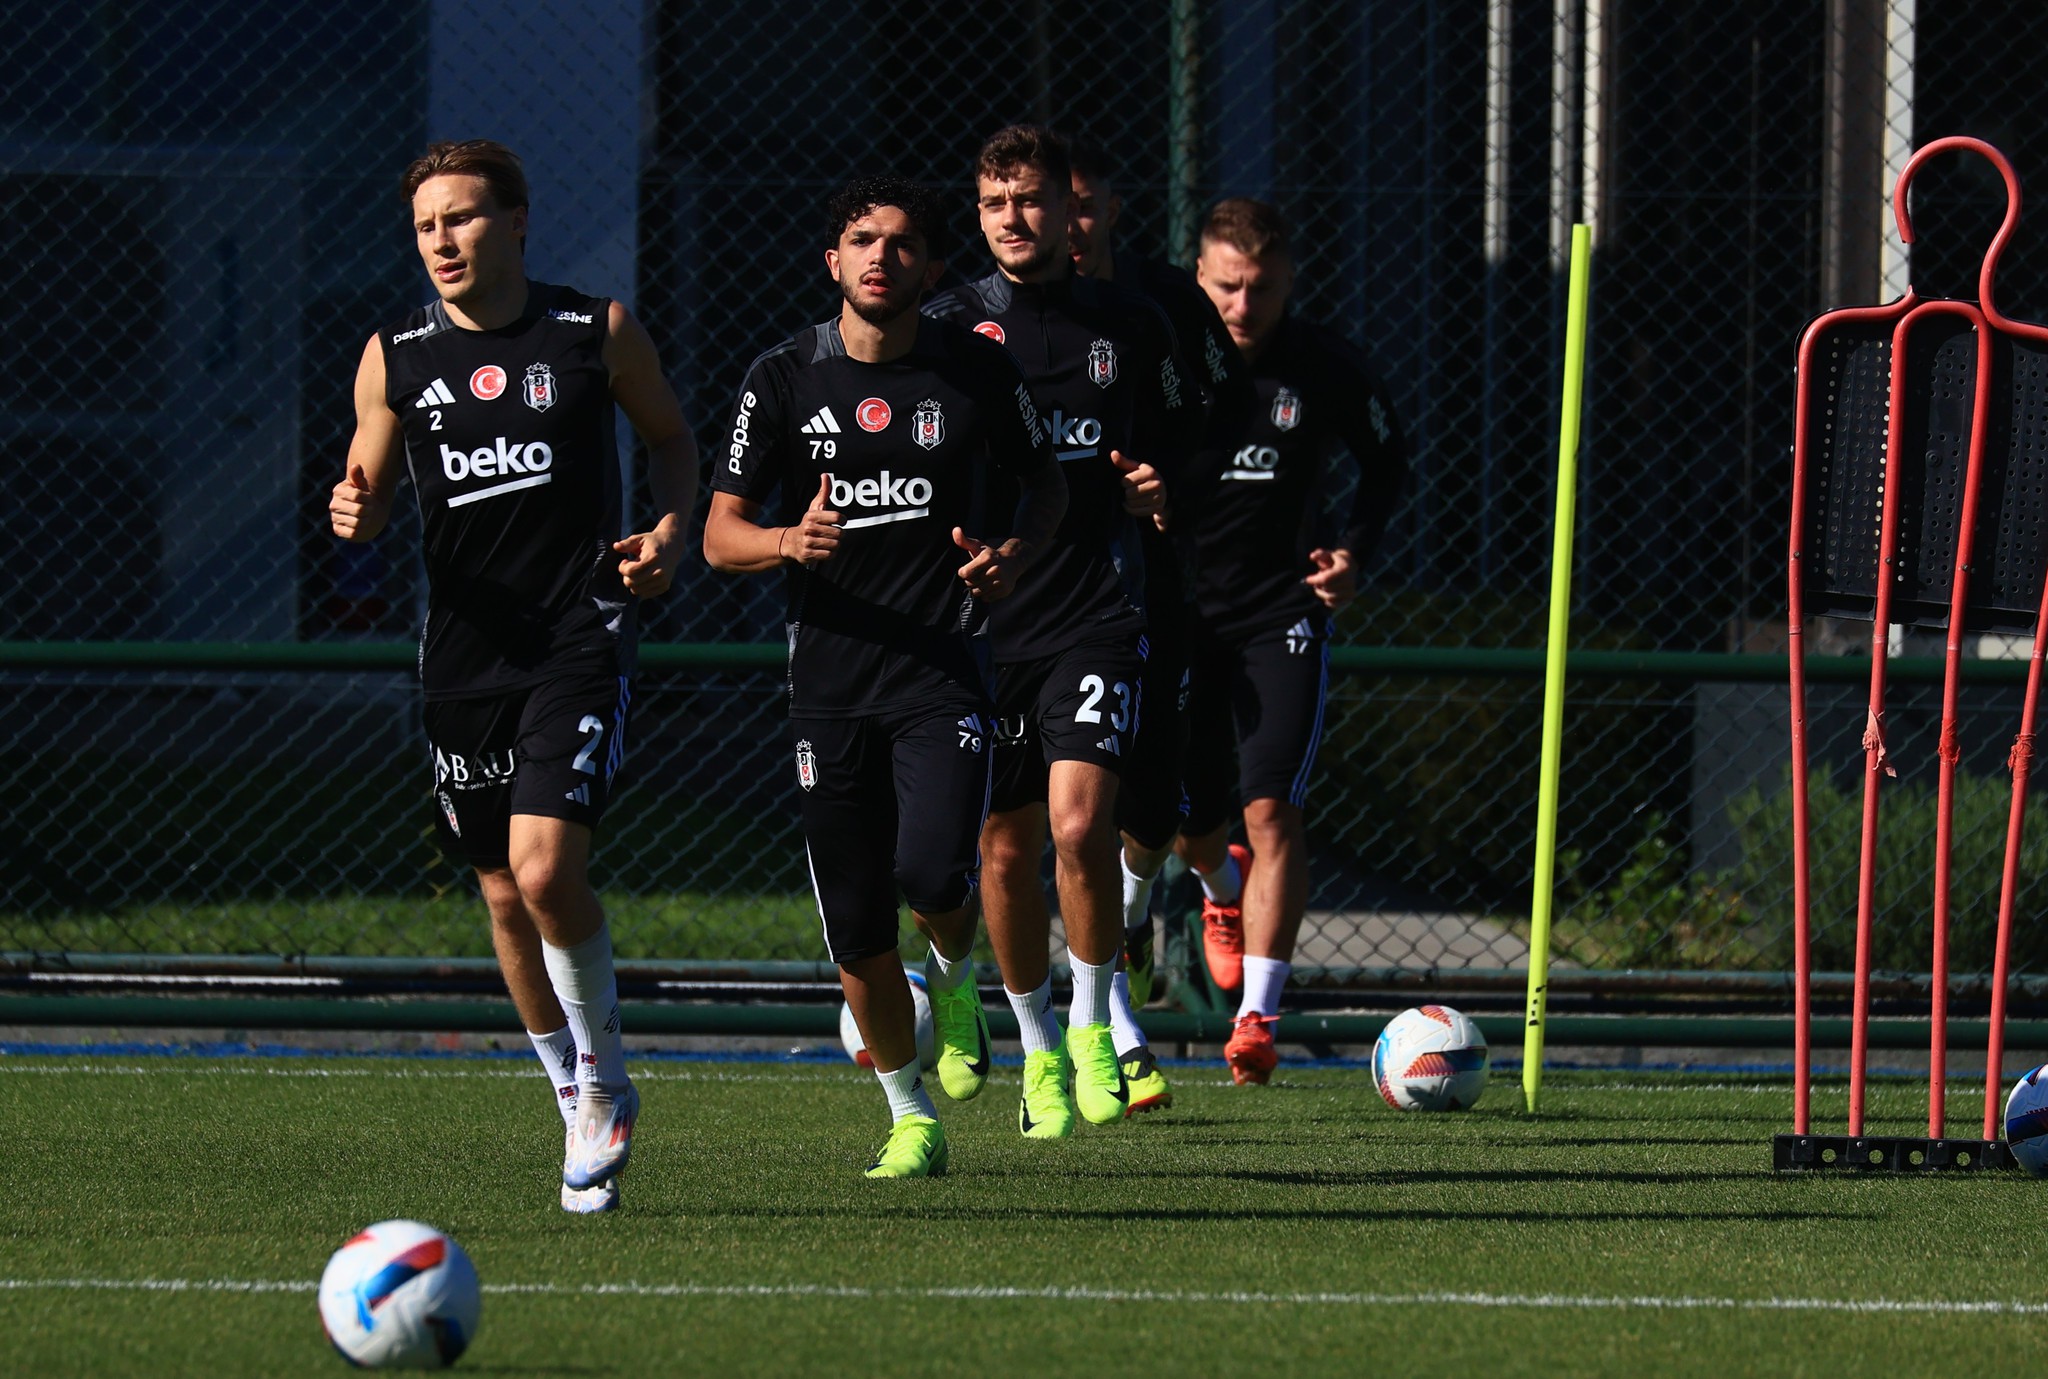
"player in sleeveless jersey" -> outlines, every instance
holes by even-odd
[[[977,204],[982,231],[999,271],[934,299],[926,310],[1002,342],[1023,367],[1052,435],[1070,493],[1066,516],[1029,582],[992,614],[997,725],[994,795],[984,838],[984,914],[1027,1053],[1019,1130],[1036,1139],[1070,1135],[1075,1111],[1096,1124],[1115,1120],[1128,1111],[1128,1091],[1110,1022],[1111,983],[1122,935],[1116,801],[1142,715],[1144,550],[1137,532],[1165,507],[1165,467],[1179,458],[1193,437],[1199,409],[1192,384],[1182,382],[1167,318],[1143,296],[1073,274],[1066,242],[1070,175],[1063,140],[1043,128],[1016,125],[990,137],[977,160]],[[1065,1039],[1051,1010],[1049,963],[1050,918],[1038,869],[1049,832],[1074,986]]]
[[[839,190],[828,206],[834,241],[825,258],[843,299],[840,315],[763,354],[749,369],[736,402],[728,447],[715,466],[703,550],[716,569],[737,573],[784,571],[788,604],[790,727],[800,814],[826,942],[892,1112],[892,1130],[867,1177],[924,1177],[945,1171],[949,1146],[920,1074],[912,999],[898,952],[898,892],[931,945],[926,970],[936,1024],[940,1085],[956,1100],[979,1094],[991,1064],[987,1026],[973,978],[977,844],[988,804],[993,725],[976,633],[1049,540],[1065,506],[1065,486],[1018,366],[1002,348],[962,327],[920,316],[918,305],[942,270],[944,217],[932,192],[899,178],[860,178]],[[1014,512],[990,509],[991,488],[1021,490]],[[764,503],[781,490],[784,525],[760,525]],[[997,545],[982,541],[993,518],[1011,533]]]
[[[1188,763],[1189,814],[1179,847],[1203,884],[1205,948],[1213,978],[1227,990],[1242,985],[1240,1008],[1225,1054],[1237,1082],[1266,1082],[1277,1062],[1272,1033],[1307,900],[1307,855],[1303,811],[1321,729],[1327,683],[1329,619],[1355,597],[1357,568],[1375,548],[1405,480],[1408,454],[1388,394],[1357,348],[1337,332],[1287,315],[1293,268],[1285,223],[1274,206],[1238,197],[1218,203],[1203,223],[1197,276],[1251,367],[1257,400],[1248,424],[1216,465],[1193,477],[1196,629]],[[1326,535],[1327,460],[1339,449],[1349,454],[1359,474],[1348,514],[1335,536]],[[1235,778],[1248,846],[1228,845],[1232,739],[1238,759]]]
[[[635,642],[635,602],[668,589],[694,498],[695,444],[645,331],[620,303],[527,279],[524,258],[528,195],[519,158],[499,143],[474,140],[435,144],[408,168],[403,183],[419,251],[438,299],[369,339],[355,381],[357,424],[344,477],[330,495],[331,527],[343,540],[370,541],[385,527],[402,473],[410,476],[421,517],[429,601],[419,660],[441,843],[476,868],[504,980],[552,1082],[567,1130],[561,1205],[581,1213],[617,1205],[617,1176],[627,1165],[639,1098],[625,1070],[610,934],[587,872],[591,841],[622,758]],[[612,415],[616,404],[645,441],[658,522],[626,535]]]
[[[1182,760],[1187,744],[1190,615],[1185,546],[1179,528],[1192,514],[1183,512],[1171,533],[1156,525],[1140,532],[1146,548],[1148,643],[1143,694],[1145,710],[1118,804],[1122,836],[1123,968],[1114,979],[1111,1012],[1119,1059],[1130,1085],[1133,1109],[1171,1104],[1171,1093],[1131,1009],[1147,1005],[1153,991],[1154,937],[1150,903],[1153,886],[1169,854],[1185,813]],[[1070,141],[1071,187],[1069,251],[1078,274],[1132,288],[1153,300],[1170,319],[1189,374],[1199,380],[1204,399],[1203,442],[1238,433],[1255,404],[1249,370],[1216,309],[1190,272],[1117,246],[1115,233],[1122,209],[1105,149],[1084,141]]]

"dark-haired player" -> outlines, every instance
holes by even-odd
[[[1130,1008],[1148,1003],[1153,983],[1153,926],[1149,904],[1153,885],[1170,851],[1185,810],[1181,760],[1187,745],[1186,719],[1190,620],[1179,540],[1156,528],[1145,532],[1148,651],[1145,673],[1145,714],[1118,808],[1122,834],[1124,970],[1118,974],[1112,1007],[1119,1057],[1135,1087],[1158,1074]],[[1123,208],[1106,151],[1086,141],[1073,141],[1069,248],[1077,272],[1139,291],[1159,305],[1171,321],[1182,353],[1200,379],[1208,404],[1202,430],[1206,444],[1241,433],[1256,403],[1247,364],[1206,293],[1187,270],[1117,247],[1115,234]]]
[[[977,213],[998,271],[935,299],[926,310],[1002,342],[1023,367],[1066,476],[1070,497],[1065,519],[1026,587],[992,613],[996,680],[996,777],[989,821],[983,833],[984,914],[1027,1053],[1019,1129],[1035,1139],[1071,1135],[1075,1111],[1096,1124],[1126,1115],[1132,1098],[1110,1023],[1112,979],[1123,936],[1117,806],[1142,711],[1144,550],[1139,533],[1166,504],[1164,469],[1190,445],[1199,408],[1175,361],[1171,327],[1157,307],[1137,294],[1074,274],[1068,248],[1070,170],[1063,139],[1040,126],[1011,126],[990,137],[977,157]],[[1065,1039],[1051,1010],[1048,909],[1038,870],[1049,830],[1055,852],[1057,886],[1075,987]]]
[[[694,498],[695,444],[647,334],[620,303],[528,279],[523,259],[529,194],[518,157],[492,140],[438,143],[407,168],[402,185],[436,301],[369,338],[355,384],[357,423],[344,477],[330,495],[331,527],[345,540],[370,541],[385,527],[403,466],[419,504],[429,594],[419,660],[441,843],[476,867],[506,985],[553,1083],[568,1129],[561,1205],[578,1213],[615,1207],[640,1102],[625,1069],[610,934],[587,872],[591,842],[622,758],[635,645],[635,601],[667,590]],[[613,406],[622,408],[646,445],[658,522],[626,536]]]
[[[1225,1054],[1237,1083],[1265,1082],[1278,1061],[1271,1035],[1307,900],[1307,857],[1303,810],[1321,729],[1327,680],[1329,618],[1356,595],[1356,568],[1375,548],[1406,477],[1407,451],[1387,393],[1356,346],[1336,332],[1286,315],[1294,271],[1286,226],[1276,207],[1235,197],[1218,203],[1203,224],[1197,276],[1251,367],[1258,399],[1248,427],[1217,471],[1204,474],[1198,515],[1194,521],[1196,630],[1187,772],[1191,806],[1179,849],[1204,885],[1205,949],[1213,978],[1228,990],[1242,983],[1241,1005]],[[1359,474],[1348,514],[1335,536],[1326,535],[1327,463],[1339,449],[1349,454]],[[1238,754],[1236,781],[1249,849],[1228,843],[1232,739]]]
[[[785,571],[790,642],[789,707],[802,824],[827,944],[893,1114],[893,1130],[866,1175],[875,1178],[923,1177],[945,1171],[948,1144],[920,1075],[912,1000],[898,953],[898,892],[932,946],[927,963],[942,1087],[957,1100],[978,1095],[990,1066],[987,1027],[971,973],[978,839],[988,805],[992,726],[977,638],[988,601],[1005,599],[1059,523],[1066,492],[1020,370],[1005,350],[961,327],[920,316],[918,305],[943,268],[943,216],[929,190],[898,178],[860,178],[835,193],[828,208],[834,245],[824,255],[844,301],[839,316],[771,349],[750,366],[734,410],[729,446],[716,462],[704,540],[706,559],[728,573]],[[761,526],[763,503],[780,489],[783,525]],[[991,489],[1022,493],[1014,508],[990,509]],[[1010,534],[997,545],[982,541],[994,521]]]

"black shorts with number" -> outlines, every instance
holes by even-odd
[[[988,807],[991,752],[985,706],[928,707],[849,718],[790,718],[800,810],[810,869],[829,955],[842,964],[889,952],[898,946],[898,893],[914,912],[939,915],[962,907],[978,885],[978,840]]]
[[[1237,800],[1280,799],[1299,807],[1305,802],[1321,732],[1327,691],[1329,642],[1326,618],[1315,614],[1285,628],[1270,629],[1230,643],[1198,638],[1191,667],[1188,755],[1184,774],[1190,803],[1184,829],[1191,837],[1209,833],[1229,820],[1232,805],[1229,743],[1237,745]]]
[[[1183,759],[1188,739],[1186,714],[1190,682],[1188,654],[1183,636],[1177,630],[1148,632],[1140,643],[1143,660],[1140,703],[1143,709],[1123,766],[1116,808],[1117,826],[1148,850],[1165,848],[1180,829],[1188,804],[1183,782]]]
[[[1140,720],[1143,664],[1140,635],[1126,634],[1112,638],[1087,641],[1042,658],[996,665],[993,811],[1001,812],[1047,801],[1049,764],[1067,760],[1090,762],[1121,774]]]
[[[623,754],[631,687],[630,678],[598,669],[574,670],[532,686],[485,697],[429,700],[423,720],[433,760],[436,819],[442,848],[479,868],[501,868],[508,864],[509,818],[516,814],[556,818],[595,828],[604,813]]]

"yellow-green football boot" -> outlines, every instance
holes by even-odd
[[[1154,926],[1149,913],[1141,930],[1125,930],[1123,955],[1130,1002],[1134,1010],[1142,1009],[1149,1005],[1153,992],[1155,972],[1154,961]]]
[[[1146,1111],[1171,1108],[1173,1098],[1171,1089],[1149,1046],[1141,1045],[1134,1050],[1119,1057],[1119,1064],[1125,1079],[1129,1097],[1126,1116]]]
[[[1067,1088],[1072,1071],[1065,1049],[1046,1052],[1027,1052],[1025,1056],[1022,1095],[1019,1113],[1019,1131],[1026,1137],[1038,1139],[1063,1139],[1071,1136],[1074,1128],[1075,1103]]]
[[[948,1160],[948,1144],[942,1127],[936,1119],[923,1116],[909,1116],[895,1122],[888,1138],[864,1176],[871,1179],[898,1179],[942,1176],[945,1172]]]
[[[931,989],[929,993],[933,1017],[938,1081],[946,1095],[959,1102],[977,1097],[985,1085],[991,1064],[988,1024],[978,990],[970,976],[951,990]]]
[[[1116,1055],[1111,1025],[1069,1026],[1065,1040],[1066,1050],[1073,1067],[1074,1103],[1082,1117],[1094,1124],[1109,1124],[1126,1116],[1129,1095],[1123,1072]]]

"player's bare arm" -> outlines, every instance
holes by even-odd
[[[659,518],[648,531],[632,533],[612,546],[622,556],[619,573],[628,591],[641,598],[657,596],[670,588],[694,508],[698,458],[696,443],[675,395],[663,374],[651,336],[620,302],[611,303],[604,359],[609,371],[612,394],[648,451],[649,479]]]
[[[372,335],[367,343],[358,371],[355,389],[357,427],[350,446],[345,477],[332,488],[329,507],[331,528],[338,538],[358,543],[374,539],[387,524],[402,462],[402,436],[399,419],[387,404],[384,354],[379,337]]]
[[[727,573],[757,573],[775,569],[787,559],[812,567],[831,558],[840,541],[842,515],[830,507],[831,474],[821,475],[820,486],[799,523],[790,526],[768,527],[760,526],[761,504],[728,493],[714,492],[707,513],[704,541],[704,557],[714,568]]]

